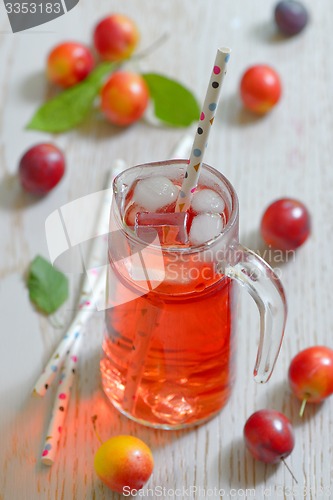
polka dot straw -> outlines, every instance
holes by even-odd
[[[189,162],[178,198],[176,206],[176,211],[185,211],[189,208],[193,194],[196,190],[204,153],[207,146],[208,137],[213,124],[224,77],[226,73],[226,67],[229,60],[231,50],[228,48],[219,48],[217,53],[207,91],[199,121],[191,153]]]
[[[35,385],[33,395],[44,396],[60,370],[59,385],[56,395],[51,419],[49,425],[41,458],[42,463],[51,466],[54,462],[61,434],[70,397],[70,392],[75,375],[82,334],[82,330],[93,312],[95,312],[101,293],[105,294],[106,272],[105,266],[101,266],[101,258],[98,246],[98,238],[92,244],[91,253],[86,268],[86,275],[81,290],[77,313],[71,325],[61,340]],[[116,175],[127,167],[123,160],[115,160],[111,166],[107,181],[107,189],[101,192],[103,201],[93,237],[104,235],[108,233],[109,223],[109,214],[112,195],[111,182]]]
[[[103,291],[105,290],[106,274],[104,268],[103,270],[94,284],[93,290],[91,294],[89,304],[85,299],[80,305],[78,312],[73,321],[51,356],[43,371],[39,377],[33,389],[33,394],[39,396],[44,396],[56,377],[60,370],[68,351],[81,335],[82,330],[90,318],[92,314],[96,312],[96,308],[95,304]]]
[[[45,465],[52,465],[54,462],[63,426],[70,397],[70,394],[74,378],[77,370],[78,354],[80,346],[80,339],[78,338],[74,343],[68,353],[59,379],[59,383],[54,402],[54,405],[51,418],[47,432],[41,458],[42,463]]]
[[[105,274],[102,273],[100,249],[97,238],[93,243],[89,260],[87,264],[85,277],[80,294],[78,311],[70,326],[49,359],[43,371],[36,382],[33,391],[33,395],[44,396],[61,368],[67,353],[80,334],[82,327],[86,324],[90,317],[96,310],[94,304],[105,287]],[[109,215],[112,196],[112,190],[110,187],[115,176],[126,169],[126,164],[122,159],[117,159],[112,162],[106,184],[109,189],[101,191],[102,199],[103,202],[96,226],[95,233],[91,238],[107,234],[109,227]]]

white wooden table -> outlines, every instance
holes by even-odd
[[[301,36],[286,40],[275,35],[272,17],[274,0],[232,1],[173,0],[158,2],[151,0],[119,2],[112,0],[81,0],[78,6],[65,16],[38,28],[13,35],[2,4],[0,28],[0,141],[0,293],[1,327],[0,362],[1,425],[0,434],[0,500],[98,500],[118,498],[97,479],[93,469],[93,455],[98,446],[91,422],[92,414],[98,415],[98,427],[103,439],[122,432],[139,436],[151,446],[155,459],[154,473],[144,490],[149,498],[332,498],[333,494],[333,398],[318,406],[308,406],[302,421],[298,416],[299,403],[291,396],[287,383],[287,370],[292,356],[305,347],[317,344],[332,346],[333,318],[332,310],[333,184],[333,107],[332,103],[333,67],[331,63],[333,8],[332,0],[303,1],[311,10],[311,23]],[[293,196],[305,202],[312,213],[312,236],[291,261],[279,267],[288,298],[289,317],[281,354],[270,382],[263,386],[256,385],[251,376],[258,340],[258,315],[252,300],[242,291],[239,312],[237,380],[231,400],[219,416],[197,429],[173,432],[149,430],[126,420],[109,405],[100,387],[99,364],[104,314],[96,312],[89,324],[79,370],[56,463],[50,468],[41,465],[39,461],[52,403],[53,390],[43,399],[31,398],[31,388],[66,327],[58,329],[34,310],[29,301],[24,276],[27,266],[38,253],[48,258],[44,227],[46,216],[67,202],[102,189],[106,171],[115,157],[122,157],[130,164],[166,158],[185,130],[155,127],[143,122],[121,131],[101,120],[88,122],[76,131],[56,136],[24,130],[24,126],[49,93],[43,73],[46,54],[58,42],[72,38],[89,43],[93,25],[107,13],[121,11],[136,20],[142,34],[141,47],[146,47],[165,32],[169,34],[167,42],[141,63],[138,69],[160,72],[183,81],[202,101],[217,46],[228,45],[233,50],[222,98],[207,152],[206,161],[222,171],[233,183],[240,197],[241,220],[241,242],[260,252],[259,222],[265,206],[278,197]],[[251,412],[263,408],[273,408],[284,412],[294,423],[297,445],[287,461],[298,481],[297,485],[284,466],[268,466],[254,461],[245,449],[242,436],[243,426]],[[22,193],[16,176],[18,161],[23,152],[34,143],[53,141],[67,154],[67,172],[61,184],[45,198],[35,201]],[[279,105],[266,117],[256,118],[243,110],[238,97],[238,84],[245,67],[256,63],[269,63],[277,69],[283,82],[283,97]],[[67,303],[58,314],[64,325],[69,323],[73,310]],[[80,276],[72,273],[70,304],[74,304]]]

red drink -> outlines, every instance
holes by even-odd
[[[107,308],[106,315],[106,331],[101,369],[104,389],[111,402],[124,414],[141,423],[155,427],[175,429],[200,423],[217,413],[224,405],[229,397],[234,375],[234,279],[246,287],[256,302],[261,318],[258,350],[254,373],[255,380],[262,383],[269,379],[280,349],[286,318],[286,302],[282,284],[267,263],[238,242],[238,201],[234,189],[225,177],[214,169],[203,163],[200,175],[200,184],[194,193],[188,215],[184,218],[174,213],[175,203],[188,163],[179,159],[132,167],[119,175],[115,181],[110,223]],[[154,237],[154,228],[161,241]]]
[[[107,335],[103,345],[105,356],[101,363],[104,390],[114,405],[121,411],[140,421],[145,421],[157,426],[176,427],[204,420],[220,410],[229,397],[233,372],[232,365],[233,351],[231,301],[232,283],[229,279],[222,278],[201,291],[178,295],[177,285],[171,288],[172,297],[156,290],[107,311]],[[138,383],[138,390],[132,395],[136,400],[124,402],[124,390],[128,376],[128,364],[137,357],[134,383]],[[144,358],[136,354],[137,339],[141,334],[140,327],[150,337]],[[198,279],[198,288],[203,286]]]
[[[191,241],[181,245],[175,232],[175,240],[162,246],[165,274],[163,281],[155,288],[143,294],[139,285],[119,270],[114,258],[111,237],[109,252],[110,269],[116,278],[112,295],[119,304],[106,310],[106,324],[107,330],[103,346],[104,354],[101,364],[103,387],[108,397],[119,410],[135,420],[157,427],[175,428],[198,423],[207,419],[219,411],[229,398],[233,377],[233,323],[232,306],[233,284],[231,280],[216,271],[214,262],[202,258],[202,252],[186,252],[192,248]],[[133,230],[133,208],[131,204],[135,183],[125,197],[123,223],[129,232]],[[174,213],[175,202],[160,209],[157,213]],[[189,230],[197,213],[191,209],[187,224]],[[227,205],[221,214],[224,225],[227,221],[228,209]],[[184,253],[177,253],[177,249],[184,249]]]

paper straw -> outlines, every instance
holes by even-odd
[[[69,402],[72,385],[75,375],[81,341],[81,332],[82,328],[94,310],[90,304],[96,302],[102,290],[105,290],[106,273],[105,267],[101,267],[101,257],[98,251],[98,244],[96,239],[93,244],[87,265],[87,271],[82,285],[79,302],[80,311],[76,316],[69,329],[59,344],[48,363],[42,375],[37,382],[33,392],[43,396],[54,379],[64,360],[67,355],[60,377],[51,418],[48,429],[41,458],[43,464],[51,466],[54,462]],[[111,185],[115,176],[127,167],[123,160],[116,160],[112,166],[107,181],[107,187],[100,213],[98,218],[96,235],[107,234],[109,229],[109,216],[112,197]]]
[[[217,108],[223,80],[226,73],[226,67],[230,57],[230,48],[219,48],[217,53],[207,91],[200,117],[188,165],[176,205],[176,211],[186,211],[190,207],[192,196],[196,189],[204,154],[208,139],[211,127],[213,123]]]
[[[47,390],[52,383],[58,372],[63,362],[67,352],[70,349],[76,338],[80,336],[82,327],[96,309],[90,304],[96,302],[103,289],[105,289],[105,281],[106,279],[105,268],[100,266],[101,258],[98,254],[98,241],[96,238],[91,249],[89,260],[87,264],[87,271],[82,286],[79,301],[79,311],[75,317],[66,333],[51,356],[43,372],[37,381],[33,390],[33,393],[40,396],[44,396]],[[109,230],[109,216],[112,197],[112,189],[108,189],[107,188],[98,218],[96,235],[107,234]],[[108,188],[112,185],[113,180],[116,175],[126,168],[126,163],[122,160],[118,159],[113,162],[108,176],[107,183]],[[102,270],[98,271],[99,266]]]
[[[43,464],[51,466],[54,462],[58,447],[69,402],[71,390],[75,376],[78,359],[78,355],[81,341],[77,339],[70,350],[65,361],[64,366],[60,375],[59,384],[56,394],[50,422],[48,428],[42,453],[41,460]]]
[[[93,292],[89,299],[89,301],[85,299],[85,300],[66,333],[51,356],[43,372],[38,379],[33,389],[33,393],[40,396],[44,396],[59,371],[68,351],[76,340],[81,334],[82,328],[89,318],[96,310],[94,304],[98,299],[102,291],[105,290],[106,273],[105,269],[100,275],[94,287]]]

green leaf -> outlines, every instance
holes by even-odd
[[[97,66],[84,81],[62,92],[58,95],[41,106],[28,124],[26,128],[54,133],[68,131],[81,123],[89,112],[97,95],[103,82],[104,77],[113,70],[115,64],[107,62]]]
[[[56,311],[65,301],[68,297],[68,279],[64,274],[55,268],[46,260],[40,256],[36,256],[30,265],[27,283],[30,299],[43,313],[50,314]]]
[[[178,82],[159,74],[151,73],[145,73],[142,76],[146,82],[150,91],[150,95],[154,103],[154,109],[156,117],[167,124],[174,126],[189,126],[193,121],[197,121],[199,118],[200,109],[195,97],[188,89]]]

